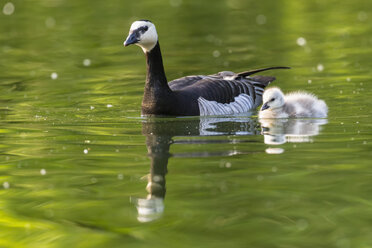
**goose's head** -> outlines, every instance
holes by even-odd
[[[261,111],[268,109],[274,109],[281,108],[284,104],[284,95],[280,89],[278,88],[270,88],[266,90],[265,91],[263,95],[263,103],[264,103],[261,108]]]
[[[155,26],[153,23],[147,20],[139,20],[141,21],[136,21],[131,25],[128,37],[127,38],[124,43],[124,46],[128,46],[132,44],[135,44],[141,47],[144,52],[145,53],[150,51],[154,48],[158,41],[158,37]]]

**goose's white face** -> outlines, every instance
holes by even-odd
[[[263,104],[261,108],[261,112],[262,111],[266,109],[274,109],[281,108],[284,104],[284,95],[280,89],[278,88],[270,88],[266,90],[265,91],[263,95]]]
[[[129,46],[127,45],[135,44],[141,47],[144,52],[145,53],[150,51],[154,48],[158,41],[158,36],[156,30],[155,25],[149,21],[145,21],[141,20],[142,21],[135,21],[131,26],[128,37],[127,38],[124,43],[124,46]]]

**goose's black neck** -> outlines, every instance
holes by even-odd
[[[146,53],[147,67],[146,88],[150,87],[151,88],[157,88],[161,89],[162,88],[170,91],[164,70],[161,52],[159,42],[157,42],[157,43],[153,49]]]

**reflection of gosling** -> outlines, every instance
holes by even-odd
[[[277,118],[300,117],[307,117],[322,118],[327,116],[328,108],[326,104],[323,100],[319,100],[316,96],[305,92],[295,92],[284,95],[279,88],[269,88],[264,92],[263,97],[263,104],[259,113],[259,118]]]

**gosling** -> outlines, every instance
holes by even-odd
[[[266,90],[263,95],[263,104],[260,110],[259,114],[259,118],[280,118],[303,117],[322,118],[327,117],[328,109],[327,105],[324,101],[319,99],[314,95],[309,93],[303,92],[294,92],[284,95],[282,91],[278,88],[274,87]]]

